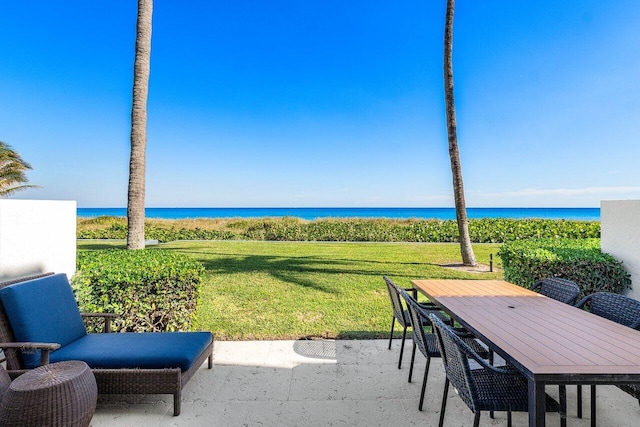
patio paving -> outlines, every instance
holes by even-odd
[[[163,395],[127,396],[100,396],[91,426],[329,426],[437,426],[444,380],[444,370],[440,360],[433,359],[430,370],[423,412],[417,408],[425,359],[418,352],[413,383],[407,382],[411,346],[408,339],[402,371],[397,369],[400,340],[394,340],[393,350],[387,350],[387,340],[300,340],[296,341],[216,341],[214,351],[214,369],[208,370],[204,364],[183,390],[181,416],[172,416],[172,397]],[[636,426],[640,424],[640,408],[638,401],[613,386],[598,386],[598,425],[603,426]],[[471,426],[474,416],[450,388],[444,425],[451,426]],[[584,419],[577,419],[575,404],[576,386],[568,386],[568,426],[590,426],[589,388],[585,388]],[[493,420],[483,412],[480,426],[506,425],[506,413],[498,413]],[[527,413],[513,413],[514,426],[527,426]],[[547,414],[547,426],[559,426],[559,414]],[[548,386],[546,391],[557,399],[557,386]]]

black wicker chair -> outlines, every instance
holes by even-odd
[[[416,327],[413,325],[427,325],[433,327],[430,316],[440,319],[443,324],[450,322],[445,317],[445,319],[437,312],[426,310],[412,297],[402,290],[400,293],[407,305],[412,328],[413,344],[412,354],[408,381],[411,383],[416,351],[417,347],[426,358],[426,364],[423,379],[419,404],[419,410],[422,411],[430,363],[432,357],[441,357],[440,352],[437,346],[435,334],[425,332],[424,327]],[[483,346],[478,343],[472,335],[462,329],[455,332],[460,335],[463,340],[483,357],[488,357],[488,352]]]
[[[575,307],[588,309],[591,313],[631,328],[640,330],[640,301],[618,294],[606,292],[597,292],[583,298]],[[618,387],[638,399],[640,404],[640,384],[630,384],[628,385],[619,385]],[[596,386],[591,384],[591,425],[596,426]],[[582,388],[578,384],[577,403],[578,407],[577,409],[578,417],[582,418]]]
[[[522,412],[528,411],[528,384],[527,379],[510,366],[496,367],[489,364],[448,326],[434,316],[431,319],[437,338],[437,342],[445,368],[446,377],[439,422],[439,427],[443,427],[449,384],[451,383],[463,401],[475,415],[474,420],[474,427],[479,425],[481,411],[507,411],[508,426],[511,427],[511,412],[515,411]],[[546,394],[546,412],[554,412],[559,411],[559,403]],[[481,367],[471,369],[469,359],[475,360]]]
[[[397,321],[403,328],[403,333],[399,358],[398,365],[399,370],[401,367],[407,329],[411,324],[408,311],[404,307],[401,301],[400,292],[402,290],[407,292],[411,292],[414,299],[417,299],[417,291],[412,288],[405,289],[401,288],[386,276],[382,276],[387,286],[388,293],[390,298],[393,311],[390,335],[389,340],[388,349],[391,349],[392,342],[395,323]],[[424,309],[437,312],[439,316],[445,316],[435,304],[427,303],[421,303],[421,305]],[[426,324],[430,326],[430,322]]]
[[[581,291],[580,287],[575,282],[565,279],[554,277],[549,277],[536,282],[530,289],[548,297],[566,304],[574,305],[576,302]]]

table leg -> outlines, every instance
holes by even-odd
[[[545,386],[544,382],[529,379],[528,382],[529,427],[545,427],[545,414],[546,410],[545,405]]]

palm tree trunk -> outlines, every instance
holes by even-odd
[[[153,0],[138,0],[138,9],[135,52],[131,122],[131,146],[127,209],[128,232],[127,237],[127,249],[141,249],[145,248],[144,230],[145,206],[146,139],[147,107],[148,89],[150,70],[152,15]]]
[[[453,185],[457,224],[458,226],[460,242],[460,248],[463,264],[467,266],[476,266],[477,262],[472,247],[469,234],[462,176],[458,146],[457,139],[455,106],[454,99],[453,70],[452,59],[453,37],[453,23],[455,4],[455,0],[447,0],[444,42],[444,72],[445,94],[447,128],[450,160],[453,180]]]

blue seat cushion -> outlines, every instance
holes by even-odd
[[[70,360],[82,360],[92,368],[145,368],[149,369],[166,368],[179,368],[184,371],[189,369],[206,348],[213,340],[211,332],[172,332],[138,333],[104,333],[88,334],[73,342],[51,353],[49,361],[54,362]]]
[[[65,274],[57,274],[8,286],[0,290],[0,297],[16,341],[21,342],[32,342],[59,343],[62,347],[73,342],[86,335],[86,330],[80,314],[78,306],[67,278]],[[39,351],[29,354],[23,352],[23,362],[27,368],[33,368],[39,366]]]

